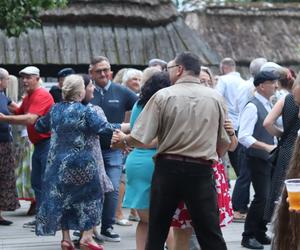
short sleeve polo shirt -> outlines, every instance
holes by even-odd
[[[103,110],[107,118],[110,123],[122,123],[124,120],[125,112],[131,110],[138,97],[134,92],[118,84],[111,82],[108,89],[96,87],[94,93],[94,97],[91,102],[92,104],[100,106]]]

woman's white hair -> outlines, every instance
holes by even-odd
[[[127,86],[127,82],[135,76],[137,76],[142,77],[142,73],[143,75],[142,71],[135,69],[131,69],[131,68],[127,70],[124,74],[122,80],[122,85]]]
[[[67,76],[64,80],[62,87],[62,96],[63,100],[68,101],[80,101],[84,96],[85,87],[83,77],[79,75],[72,74],[72,75]]]

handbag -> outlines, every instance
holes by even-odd
[[[277,146],[277,147],[274,148],[269,154],[268,161],[273,165],[271,166],[275,166],[278,158],[280,147],[279,142]]]

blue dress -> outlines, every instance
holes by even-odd
[[[154,169],[154,163],[152,158],[156,153],[156,149],[152,149],[134,148],[127,157],[125,165],[126,169],[126,189],[125,196],[123,204],[124,207],[139,209],[149,209],[150,197],[150,190],[152,177]],[[133,108],[131,115],[130,124],[131,128],[132,128],[138,116],[144,108],[136,103]]]
[[[63,102],[54,105],[48,114],[44,117],[38,120],[35,126],[37,131],[42,132],[51,130],[51,140],[46,169],[43,180],[42,193],[42,201],[36,218],[37,220],[36,235],[55,235],[56,231],[61,230],[78,230],[83,231],[88,230],[100,223],[103,198],[104,193],[113,190],[111,183],[105,172],[100,146],[99,139],[97,134],[106,129],[113,128],[107,121],[102,110],[97,107],[89,105],[85,106],[78,102],[69,103]]]

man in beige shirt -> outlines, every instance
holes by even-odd
[[[159,91],[149,100],[136,122],[131,134],[113,139],[128,146],[140,146],[151,143],[156,137],[158,141],[158,150],[155,161],[155,169],[152,180],[150,206],[148,240],[146,250],[163,250],[173,215],[178,204],[182,200],[186,203],[192,219],[197,238],[202,249],[213,250],[222,250],[227,249],[219,225],[219,221],[216,194],[214,187],[213,174],[211,166],[213,162],[218,160],[218,156],[222,155],[228,148],[230,141],[223,126],[225,118],[224,108],[221,96],[214,90],[201,85],[199,80],[200,64],[199,57],[189,52],[184,52],[168,63],[168,70],[172,86]]]

